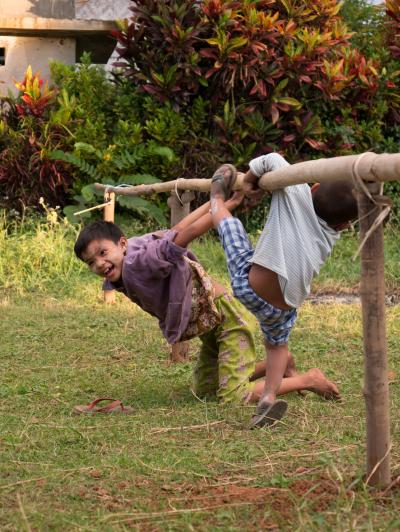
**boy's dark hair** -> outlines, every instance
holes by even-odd
[[[120,228],[112,222],[104,221],[101,220],[92,222],[82,229],[74,245],[74,251],[77,257],[82,260],[82,255],[93,240],[100,240],[102,239],[109,240],[117,244],[124,235]]]
[[[313,194],[313,201],[314,209],[318,217],[324,220],[327,224],[333,228],[337,226],[351,221],[356,219],[358,215],[357,200],[353,194],[354,184],[343,180],[333,182],[321,183]]]

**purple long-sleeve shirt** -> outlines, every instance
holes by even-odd
[[[169,343],[176,343],[187,327],[191,311],[192,299],[192,273],[190,267],[183,258],[186,254],[191,260],[197,260],[193,253],[188,250],[175,244],[173,240],[177,233],[171,230],[167,230],[163,233],[152,233],[129,239],[126,253],[123,264],[121,282],[115,283],[106,280],[103,285],[105,290],[114,289],[123,293],[146,312],[158,318],[160,327],[164,336]]]

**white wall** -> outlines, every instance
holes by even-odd
[[[22,81],[27,67],[31,65],[34,72],[40,70],[43,78],[48,79],[50,74],[48,65],[50,59],[56,59],[72,65],[75,61],[75,40],[63,38],[15,37],[0,36],[0,47],[5,49],[5,66],[0,66],[0,95],[6,95],[9,89],[15,92],[14,81]],[[74,18],[74,0],[0,0],[0,12],[2,16],[17,17],[27,16],[31,17],[62,18]]]
[[[42,79],[50,79],[49,61],[53,59],[61,61],[67,64],[75,64],[75,39],[55,39],[32,37],[0,37],[0,47],[6,47],[6,66],[0,66],[0,94],[5,96],[10,88],[15,93],[14,81],[22,81],[27,67],[31,65],[34,72],[40,71]]]
[[[4,16],[36,16],[52,18],[74,18],[74,0],[0,0],[0,13]]]

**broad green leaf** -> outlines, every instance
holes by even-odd
[[[176,157],[173,151],[169,147],[163,146],[151,146],[150,148],[149,146],[149,151],[151,154],[160,156],[166,158],[169,162],[173,162],[176,158]]]
[[[93,185],[92,184],[84,186],[81,190],[81,194],[83,198],[86,202],[89,202],[93,200],[95,196],[94,191],[95,190]]]
[[[286,87],[289,81],[289,78],[285,78],[281,80],[275,88],[274,93],[278,93]]]
[[[302,107],[302,104],[297,99],[290,97],[282,97],[275,100],[278,103],[286,104],[298,109]]]
[[[84,213],[81,215],[75,216],[74,213],[84,209],[85,207],[82,205],[68,205],[63,208],[63,213],[66,217],[70,223],[74,223],[75,224],[79,223],[81,218],[89,218],[91,214],[90,212],[88,213]]]
[[[89,153],[94,153],[96,150],[96,148],[90,144],[82,142],[78,142],[74,144],[74,148],[77,152],[78,151]]]

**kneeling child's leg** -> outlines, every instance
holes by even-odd
[[[250,381],[250,377],[253,373],[255,368],[255,348],[254,333],[257,325],[249,312],[232,296],[226,294],[216,299],[216,304],[219,308],[223,316],[223,320],[218,329],[218,338],[219,354],[218,358],[219,382],[218,397],[221,403],[229,403],[233,402],[242,403],[248,402],[252,394],[253,385]]]
[[[216,336],[216,331],[215,329],[200,336],[201,347],[193,373],[193,380],[194,392],[199,398],[208,397],[216,397],[219,385],[218,376],[218,346]]]

